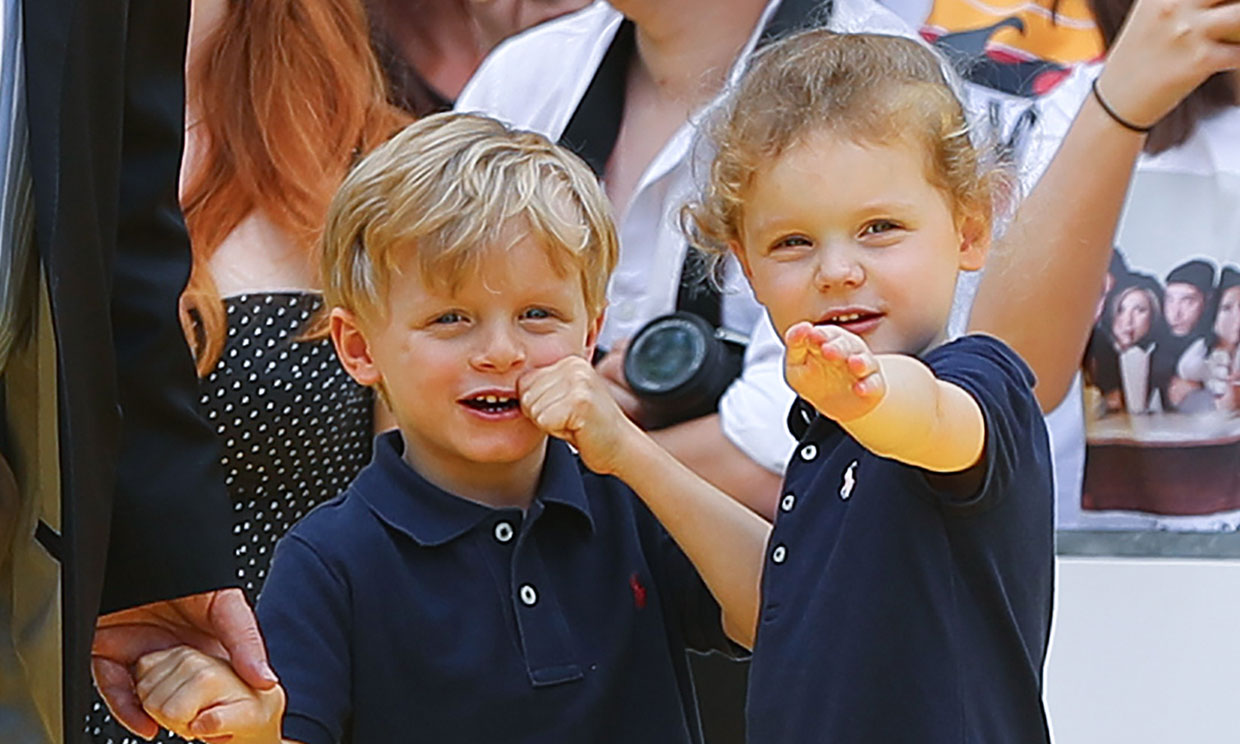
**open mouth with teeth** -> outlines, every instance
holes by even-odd
[[[474,410],[486,413],[501,413],[514,410],[519,408],[519,400],[514,396],[486,394],[462,399],[461,403]]]
[[[873,328],[882,318],[884,314],[868,311],[851,311],[853,312],[835,313],[825,317],[818,321],[818,325],[836,325],[850,331],[859,333]]]

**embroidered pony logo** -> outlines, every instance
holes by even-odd
[[[854,473],[859,461],[854,460],[845,471],[843,475],[843,479],[839,494],[842,500],[849,499],[856,484]]]
[[[641,582],[637,573],[633,572],[629,579],[629,584],[633,594],[635,607],[639,610],[643,610],[646,605],[647,595],[647,590]]]

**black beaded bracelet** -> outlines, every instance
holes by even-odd
[[[1104,99],[1100,92],[1098,85],[1098,80],[1096,77],[1091,84],[1092,94],[1100,106],[1110,118],[1125,128],[1138,133],[1149,133],[1152,129],[1154,125],[1146,126],[1140,126],[1132,123],[1120,116]]]

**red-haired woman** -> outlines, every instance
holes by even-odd
[[[194,0],[187,63],[187,133],[182,175],[182,201],[193,250],[193,271],[182,301],[182,323],[197,362],[203,411],[220,436],[226,480],[233,500],[236,576],[252,603],[260,587],[276,540],[313,505],[337,494],[369,459],[375,407],[369,391],[356,385],[341,369],[328,339],[315,328],[321,304],[315,248],[331,196],[356,158],[401,128],[407,117],[388,104],[383,76],[369,46],[367,19],[359,0]],[[87,732],[100,744],[140,741],[117,724],[98,701],[87,722]]]

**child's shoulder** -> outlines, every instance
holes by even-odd
[[[380,526],[358,489],[359,484],[355,483],[339,495],[317,505],[289,529],[282,541],[299,542],[309,547],[323,558],[333,555],[349,555],[356,546],[370,543]]]
[[[1032,389],[1036,382],[1036,378],[1027,363],[1006,343],[997,337],[980,333],[971,333],[934,348],[924,355],[923,361],[940,377],[973,373],[1001,374],[1003,381]]]

